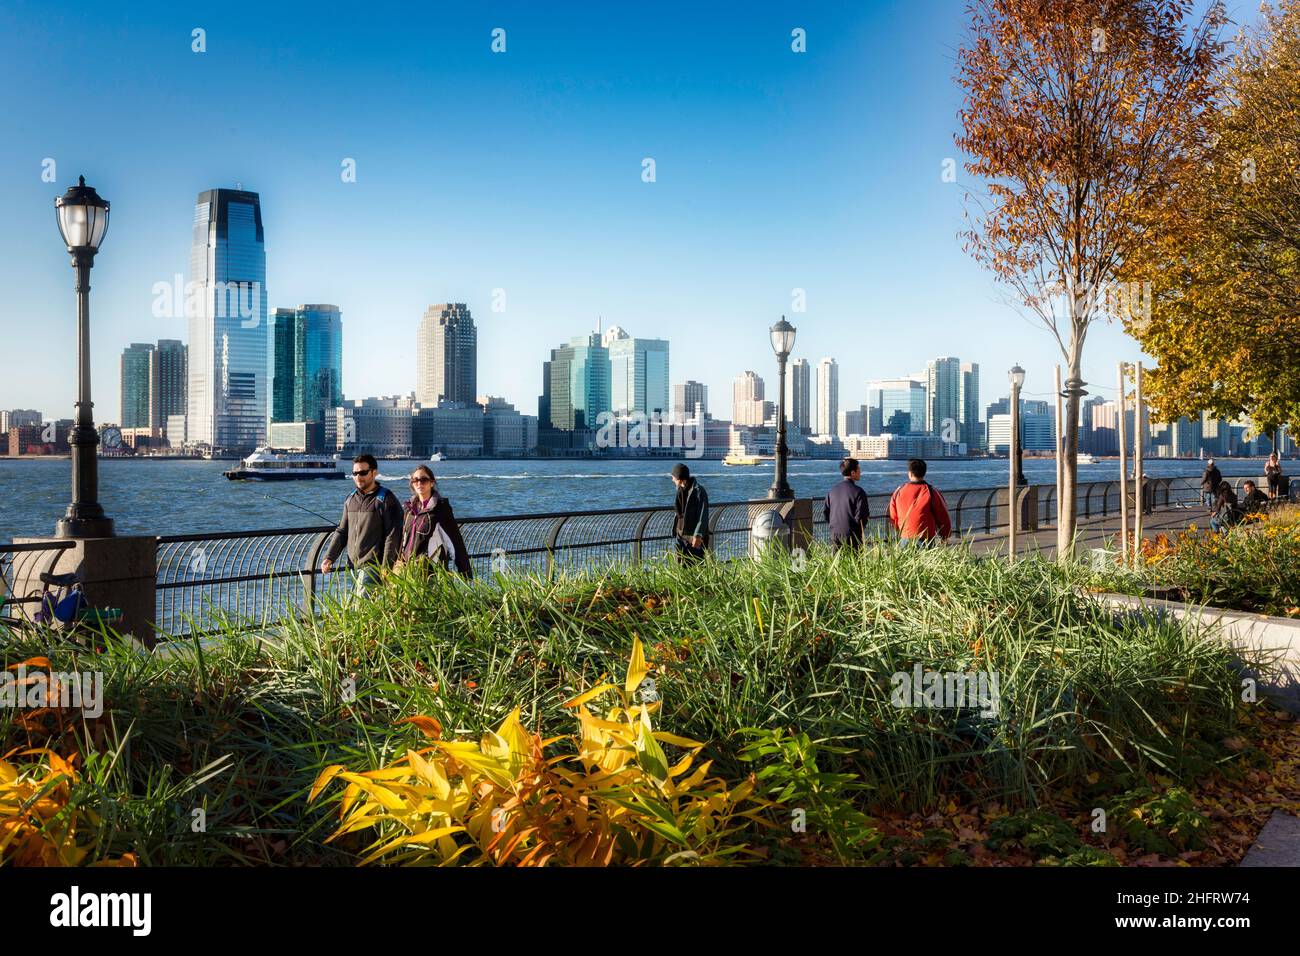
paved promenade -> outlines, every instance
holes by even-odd
[[[1209,515],[1207,509],[1200,507],[1167,507],[1143,516],[1143,536],[1149,538],[1160,533],[1173,535],[1193,524],[1202,532],[1209,529]],[[1119,514],[1077,519],[1078,551],[1081,557],[1090,549],[1106,547],[1118,549],[1121,521]],[[1040,551],[1046,556],[1055,556],[1058,532],[1054,525],[1043,525],[1035,532],[1020,532],[1017,537],[1017,553]],[[1006,552],[1007,536],[1004,529],[997,533],[968,535],[962,540],[971,542],[973,549],[979,552]]]

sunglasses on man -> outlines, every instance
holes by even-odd
[[[355,470],[351,472],[353,478],[359,477],[363,477],[371,472],[371,469],[367,468],[362,470]]]

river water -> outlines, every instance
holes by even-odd
[[[234,462],[151,459],[104,459],[99,462],[100,499],[120,534],[172,534],[315,526],[336,519],[352,481],[232,482],[221,476]],[[480,516],[673,504],[674,488],[667,475],[671,460],[449,460],[432,465],[442,493],[450,498],[458,516]],[[0,459],[0,543],[18,536],[49,536],[70,499],[70,462],[66,459]],[[772,479],[772,464],[732,468],[717,461],[689,462],[714,502],[764,497]],[[942,490],[1002,486],[1008,479],[1007,460],[957,459],[931,461],[928,479]],[[789,481],[798,497],[821,496],[838,478],[837,461],[797,460],[789,465]],[[905,461],[864,461],[861,485],[871,494],[887,493],[907,478]],[[1145,466],[1147,476],[1200,475],[1204,465],[1196,460],[1149,460]],[[381,481],[404,498],[409,494],[405,478],[418,461],[385,461],[380,464]],[[1118,479],[1116,459],[1078,467],[1081,481]],[[1027,458],[1023,466],[1030,483],[1054,483],[1054,462]],[[1226,476],[1263,474],[1263,460],[1223,459],[1219,464]]]

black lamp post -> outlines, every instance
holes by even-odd
[[[1021,486],[1029,484],[1023,470],[1023,449],[1022,418],[1020,414],[1019,393],[1025,379],[1025,371],[1017,364],[1010,370],[1009,375],[1012,387],[1012,417],[1015,431],[1016,463],[1016,484]]]
[[[777,424],[777,442],[775,452],[775,474],[773,483],[767,497],[772,500],[793,500],[794,493],[787,480],[788,448],[786,442],[785,386],[786,364],[794,345],[797,330],[782,316],[781,320],[769,330],[771,345],[778,359],[779,377]]]
[[[97,538],[113,536],[113,523],[98,502],[97,475],[97,446],[100,440],[93,424],[90,377],[89,316],[89,275],[93,261],[106,232],[109,216],[109,203],[98,195],[93,187],[85,186],[84,175],[77,186],[70,187],[63,196],[55,200],[57,221],[74,269],[78,319],[78,393],[76,423],[70,437],[72,469],[72,500],[64,517],[56,525],[56,536],[63,538]]]

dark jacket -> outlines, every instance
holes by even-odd
[[[707,544],[709,536],[709,510],[708,497],[705,490],[694,477],[689,477],[687,487],[678,489],[674,505],[676,516],[674,527],[674,534],[679,537],[687,537],[700,536]]]
[[[1231,520],[1237,516],[1238,510],[1238,497],[1235,491],[1229,487],[1218,492],[1213,505],[1213,512],[1226,520]]]
[[[469,554],[462,537],[449,501],[435,491],[427,506],[421,508],[421,502],[415,497],[408,501],[404,510],[401,556],[405,559],[420,556],[428,556],[429,543],[436,527],[440,527],[451,542],[455,552],[454,560],[457,572],[469,580],[473,575]]]
[[[354,568],[373,563],[389,566],[396,560],[399,552],[403,522],[402,504],[391,491],[379,486],[369,495],[356,490],[344,501],[343,516],[328,546],[326,558],[332,562],[336,560],[346,546],[351,564]]]
[[[863,528],[870,516],[867,494],[851,479],[846,477],[831,488],[825,498],[823,513],[830,526],[830,539],[832,544],[843,542],[860,543],[863,536]]]
[[[1218,487],[1222,480],[1222,476],[1217,466],[1208,466],[1202,478],[1201,487],[1203,492],[1207,494],[1217,494]]]
[[[1257,513],[1266,509],[1269,502],[1268,496],[1258,488],[1244,495],[1240,505],[1241,510],[1245,513]]]

